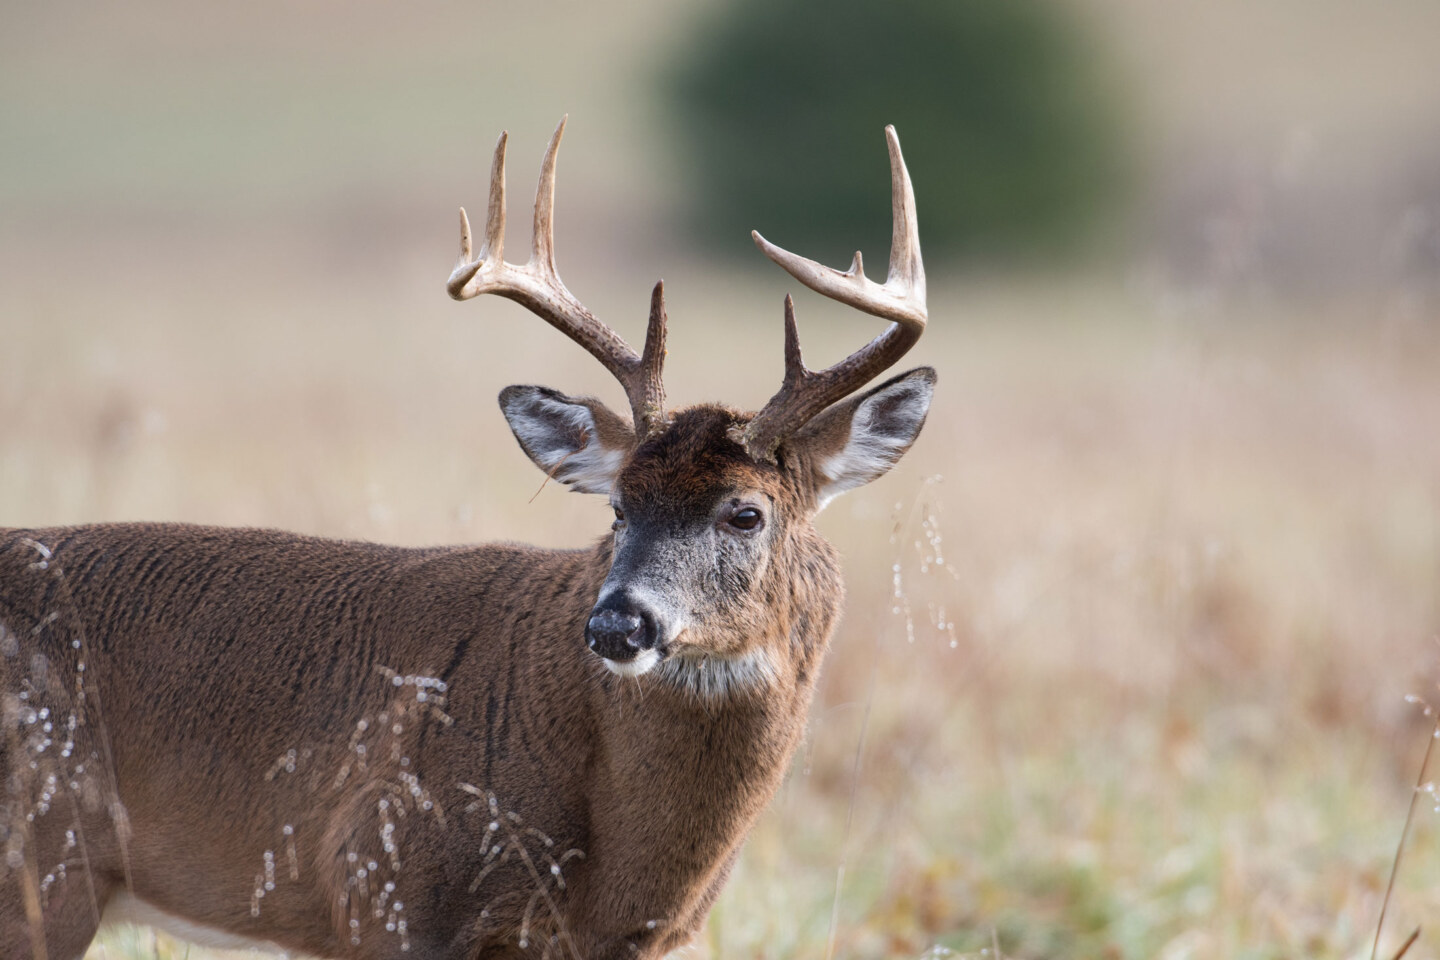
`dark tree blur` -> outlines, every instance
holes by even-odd
[[[1090,47],[1058,9],[1040,0],[737,0],[717,11],[687,46],[667,79],[672,102],[690,139],[694,233],[708,246],[739,251],[738,239],[755,227],[780,244],[840,263],[857,244],[881,258],[888,242],[888,198],[883,124],[895,123],[919,194],[925,252],[995,261],[1069,253],[1088,237],[1116,197],[1124,176],[1116,113]]]

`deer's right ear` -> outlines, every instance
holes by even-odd
[[[502,391],[499,398],[501,409],[524,452],[546,474],[582,493],[609,493],[625,459],[636,443],[632,426],[596,399],[587,397],[573,398],[547,387],[516,385]]]

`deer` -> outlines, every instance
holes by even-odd
[[[103,923],[144,922],[206,946],[260,948],[345,959],[658,958],[695,937],[802,739],[820,668],[844,604],[839,558],[813,524],[832,498],[884,475],[918,438],[937,375],[923,366],[862,390],[915,346],[928,321],[913,188],[893,126],[887,128],[893,216],[889,273],[883,285],[866,277],[860,252],[843,273],[751,236],[763,253],[809,289],[889,323],[876,338],[834,366],[814,372],[803,363],[792,297],[784,298],[784,376],[778,392],[755,414],[712,403],[669,410],[662,381],[667,323],[663,282],[654,286],[644,346],[638,354],[569,292],[556,271],[553,238],[555,171],[563,119],[542,160],[528,261],[504,260],[506,133],[495,146],[480,250],[461,207],[459,256],[446,288],[456,301],[492,294],[515,301],[590,352],[620,383],[631,407],[628,419],[595,399],[528,384],[504,388],[498,404],[522,450],[555,483],[609,499],[615,521],[592,545],[559,551],[509,543],[407,548],[262,530],[146,522],[0,530],[0,848],[0,954],[27,960],[79,959]]]

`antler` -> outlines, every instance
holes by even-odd
[[[557,274],[553,243],[553,216],[556,158],[568,115],[557,126],[544,157],[535,200],[531,256],[523,266],[503,261],[503,248],[506,214],[505,191],[505,161],[508,132],[501,133],[493,157],[484,236],[478,255],[472,259],[471,231],[465,208],[460,208],[460,252],[446,289],[455,300],[463,300],[492,292],[520,303],[586,349],[622,384],[631,406],[637,436],[643,439],[662,428],[664,420],[664,394],[662,369],[665,353],[666,320],[662,281],[654,287],[643,354],[639,355],[615,332],[599,320],[569,292]]]
[[[752,230],[753,240],[766,255],[802,283],[821,294],[893,322],[887,330],[846,359],[818,373],[803,365],[791,297],[785,297],[785,373],[782,387],[749,424],[744,435],[744,446],[754,458],[772,460],[779,444],[826,407],[844,397],[897,362],[918,340],[927,324],[926,283],[920,250],[913,190],[894,127],[885,126],[892,180],[892,244],[887,280],[882,286],[865,277],[861,252],[856,251],[850,270],[842,272],[779,248]]]

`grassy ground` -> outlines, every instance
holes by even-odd
[[[1030,958],[1363,958],[1431,723],[1405,695],[1440,701],[1440,329],[1433,295],[1403,287],[1316,304],[1106,275],[1084,280],[980,279],[932,262],[932,328],[914,354],[941,371],[935,411],[920,443],[893,475],[832,505],[820,524],[845,552],[850,598],[796,767],[753,837],[693,956],[738,958],[913,957],[942,949]],[[677,190],[663,125],[638,90],[684,22],[657,0],[553,10],[427,1],[417,5],[236,4],[199,17],[189,5],[153,0],[143,6],[17,9],[0,41],[0,525],[143,519],[262,525],[409,544],[504,539],[573,546],[606,528],[604,503],[547,489],[505,431],[493,397],[508,382],[537,382],[618,399],[597,365],[509,303],[451,304],[440,290],[453,255],[454,204],[479,204],[488,148],[501,126],[512,129],[512,224],[518,226],[544,136],[562,111],[574,113],[561,164],[558,256],[572,290],[634,341],[640,335],[650,283],[665,276],[672,324],[667,382],[673,400],[760,405],[779,381],[781,276],[695,262],[663,230]],[[1399,151],[1393,128],[1434,114],[1433,9],[1352,5],[1150,4],[1090,3],[1131,59],[1156,151],[1273,159],[1282,180],[1293,144]],[[1381,955],[1388,957],[1440,899],[1440,818],[1426,796],[1410,838]],[[800,295],[807,360],[826,363],[873,335],[874,324]],[[90,952],[108,960],[211,956],[145,931],[116,931]],[[1406,959],[1440,956],[1440,931],[1426,929]],[[1227,226],[1225,208],[1197,213],[1197,237]],[[1243,195],[1234,199],[1262,238],[1266,222]]]
[[[1429,723],[1403,696],[1433,693],[1440,618],[1440,446],[1438,331],[1386,299],[1317,312],[1255,302],[1178,306],[1130,287],[947,282],[937,268],[933,330],[916,354],[942,372],[937,406],[920,445],[894,475],[831,506],[821,526],[845,551],[850,597],[801,756],[693,952],[714,957],[826,957],[914,957],[933,947],[1025,957],[1355,957],[1365,954]],[[283,265],[315,254],[293,236],[277,247],[247,239],[196,255],[177,247],[104,262],[60,310],[47,302],[57,260],[12,250],[27,279],[9,304],[10,325],[0,375],[0,524],[139,518],[258,524],[410,543],[509,537],[572,545],[605,528],[603,503],[548,490],[527,506],[540,477],[513,447],[491,398],[506,381],[537,381],[614,393],[580,353],[506,303],[452,305],[439,296],[438,271],[403,262],[365,275],[287,276]],[[778,367],[778,311],[766,278],[701,269],[672,279],[672,391],[679,402],[713,396],[762,401]],[[1422,806],[1392,909],[1390,947],[1427,916],[1440,890],[1436,816]],[[867,325],[811,301],[800,304],[813,354],[823,358],[868,335]],[[94,948],[93,957],[205,956],[150,933],[118,932]],[[214,279],[228,273],[265,277],[263,288],[215,299]],[[601,287],[598,299],[636,300],[622,328],[638,327],[643,284],[630,291]],[[773,361],[734,367],[735,345],[753,338]],[[1438,941],[1425,934],[1409,957],[1435,956]]]

